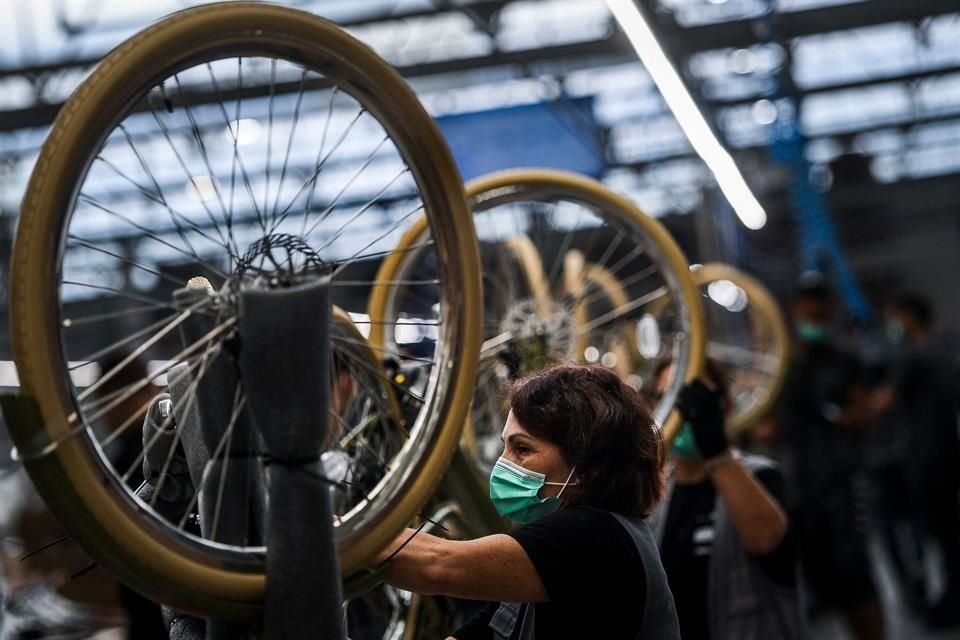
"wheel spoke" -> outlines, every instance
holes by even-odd
[[[94,422],[127,399],[131,397],[151,383],[154,378],[169,371],[181,361],[186,359],[201,347],[210,345],[226,329],[232,327],[235,323],[235,319],[230,319],[217,327],[172,358],[170,362],[150,376],[144,377],[139,381],[129,384],[122,394],[90,416],[84,415],[84,420],[88,422]],[[113,376],[142,353],[142,346],[113,368],[93,385],[87,388],[77,396],[77,401],[82,402]],[[79,417],[75,411],[68,418],[68,422],[76,422]]]
[[[580,334],[585,334],[597,328],[619,319],[636,309],[641,307],[655,300],[671,293],[668,287],[662,286],[638,298],[592,320],[581,328]]]
[[[100,285],[70,280],[62,280],[60,285],[75,286],[100,291],[104,291],[129,300],[149,305],[156,309],[177,309],[172,303],[167,303],[148,297],[132,293],[104,285]]]
[[[339,203],[343,196],[356,180],[370,164],[378,151],[389,138],[385,136],[376,146],[361,165],[347,181],[333,199],[322,212],[318,215],[318,219],[309,227],[303,237],[308,238],[319,225],[326,219]],[[389,182],[375,197],[374,202],[378,199],[383,192],[397,179],[408,170],[405,166],[403,171]],[[361,208],[361,212],[372,206],[372,202]]]
[[[163,135],[167,142],[184,174],[187,184],[197,188],[196,183],[182,156],[173,141],[168,128],[163,122],[155,110],[151,105],[150,110],[156,123],[160,128]],[[219,244],[226,245],[226,240],[225,240],[215,217],[203,197],[199,197],[199,201],[213,227],[216,231],[221,240]],[[219,198],[219,193],[214,175],[211,170],[208,174],[214,187],[217,191]],[[198,130],[195,135],[200,135]]]
[[[330,97],[317,155],[314,165],[316,167],[322,167],[321,159],[323,156],[327,136],[334,108],[334,102],[340,87],[335,85],[331,91]],[[309,213],[312,209],[312,204],[316,189],[316,178],[312,178],[313,184],[307,196],[299,237],[306,237],[306,226]]]
[[[130,307],[115,311],[107,312],[74,318],[66,318],[62,320],[61,324],[63,328],[73,328],[87,325],[105,320],[112,320],[117,318],[126,317],[137,315],[144,313],[155,313],[159,310],[166,310],[175,309],[170,305],[165,303],[163,304],[151,304],[140,307]]]
[[[572,298],[567,309],[572,309],[581,304],[589,304],[608,295],[595,280],[590,279]],[[639,272],[623,280],[619,281],[619,285],[625,289],[627,287],[642,281],[659,273],[659,266],[654,264]],[[590,288],[600,289],[589,295],[586,295]]]
[[[240,167],[241,176],[257,218],[262,229],[265,229],[265,223],[263,219],[266,214],[261,212],[257,205],[249,177],[237,149],[240,132],[239,131],[239,118],[235,119],[237,123],[236,132],[229,119],[222,97],[219,86],[211,67],[208,62],[207,67],[210,74],[211,78],[225,124],[231,136],[233,144],[233,162]],[[224,218],[228,228],[232,227],[232,213],[228,213],[223,204],[222,199],[220,199],[221,206],[223,210]],[[214,175],[208,161],[204,148],[201,146],[210,177]],[[220,194],[215,179],[214,182],[214,188],[219,200]],[[187,107],[188,115],[190,112],[189,107]],[[237,109],[239,110],[239,99]],[[230,182],[233,183],[233,177]],[[200,139],[198,133],[197,138]]]
[[[392,178],[381,190],[376,193],[374,197],[358,209],[341,227],[341,228],[316,249],[318,253],[332,244],[343,235],[347,227],[357,219],[378,201],[383,194],[391,186],[402,176],[409,172],[409,169],[405,167],[402,171]],[[322,221],[322,216],[311,228],[307,235],[311,234],[318,224]]]
[[[208,342],[199,361],[198,371],[189,384],[184,398],[174,404],[174,409],[161,425],[157,432],[145,446],[138,458],[122,477],[126,483],[133,471],[158,442],[161,435],[171,426],[178,409],[182,408],[185,414],[190,412],[196,399],[196,390],[209,368],[210,362],[219,355],[222,345]],[[161,493],[177,448],[182,438],[184,428],[176,428],[173,440],[160,472],[150,506],[155,508],[155,502]]]
[[[134,154],[137,158],[143,170],[150,178],[157,192],[156,196],[119,169],[114,163],[103,157],[102,153],[94,159],[101,162],[122,178],[134,186],[147,199],[161,205],[165,208],[181,239],[193,255],[197,257],[197,252],[188,239],[177,219],[177,215],[167,203],[158,182],[148,167],[143,157],[137,149],[126,129],[121,124],[120,128]],[[199,232],[200,230],[196,228],[194,230]]]
[[[131,226],[142,232],[152,239],[163,245],[192,260],[196,260],[200,264],[207,268],[212,272],[225,279],[228,275],[208,261],[202,259],[194,253],[189,253],[165,240],[153,232],[124,215],[109,208],[90,196],[82,193],[78,197],[78,199],[100,210],[125,222]]]
[[[267,150],[264,169],[265,177],[264,192],[262,210],[266,211],[268,206],[270,187],[270,171],[272,155],[272,146],[274,115],[273,105],[274,106],[277,60],[275,58],[271,60],[271,67],[269,91],[268,108]],[[263,232],[267,235],[266,224],[258,211],[257,218]]]
[[[168,274],[146,266],[128,257],[120,255],[100,247],[89,241],[72,234],[68,234],[68,240],[74,242],[75,246],[79,246],[113,257],[122,262],[159,277],[181,287],[186,287],[186,282],[173,277]],[[67,249],[71,249],[69,243]]]
[[[226,208],[215,173],[212,167],[202,133],[198,126],[193,114],[189,101],[185,99],[180,79],[178,74],[174,74],[173,78],[184,107],[184,110],[189,122],[193,139],[200,153],[204,166],[211,181],[211,185],[224,218],[228,217]],[[216,230],[221,239],[221,244],[226,247],[228,243],[209,208],[205,207]],[[205,200],[201,200],[205,205]],[[180,159],[179,152],[177,155]]]
[[[331,336],[331,341],[338,343],[354,346],[367,347],[376,352],[389,357],[393,357],[402,360],[416,362],[432,366],[436,363],[434,360],[416,357],[408,355],[404,355],[392,350],[374,345],[368,342],[339,336]]]
[[[363,287],[367,288],[399,285],[406,286],[439,285],[442,281],[438,279],[428,279],[424,280],[383,280],[371,281],[367,280],[357,281],[339,281],[331,282],[330,286],[351,287]]]
[[[368,363],[364,362],[361,358],[352,363],[358,365],[363,369],[372,374],[377,378],[386,382],[398,392],[413,399],[422,405],[426,405],[426,400],[411,389],[402,385],[389,376],[384,375],[383,372]],[[365,347],[370,343],[364,343]]]
[[[578,231],[584,217],[582,214],[577,218],[577,222],[573,229],[568,230],[564,237],[559,250],[554,259],[547,281],[549,283],[555,282],[563,263],[563,259],[567,252],[573,239],[574,234]],[[554,211],[558,208],[554,204]]]
[[[177,314],[172,314],[123,338],[109,344],[80,360],[78,364],[68,367],[69,372],[82,367],[87,366],[97,361],[101,358],[126,345],[158,329],[175,318]]]
[[[319,176],[327,162],[339,148],[343,142],[348,137],[354,126],[367,111],[362,108],[345,129],[333,146],[315,166],[311,175],[298,190],[294,195],[289,203],[284,209],[271,228],[268,234],[272,234],[288,216],[294,205],[301,195],[307,189],[314,189]],[[309,215],[309,210],[305,210],[304,216]],[[305,238],[307,234],[302,233],[301,236]]]
[[[104,373],[94,384],[86,388],[77,398],[78,402],[82,402],[115,376],[121,370],[133,362],[154,345],[188,319],[194,312],[192,307],[199,307],[202,302],[198,302],[182,312],[148,340],[143,343],[109,371]]]
[[[234,220],[233,216],[236,199],[236,188],[237,170],[239,158],[238,147],[241,122],[241,108],[242,100],[237,99],[234,114],[234,121],[236,125],[236,132],[228,123],[227,130],[231,133],[233,154],[231,160],[230,183],[230,194],[225,225],[227,231],[228,241],[234,247],[234,256],[239,256],[240,250],[234,234]],[[237,57],[237,80],[236,84],[238,92],[242,91],[243,85],[242,68],[242,58]],[[252,187],[247,182],[248,194],[252,194]],[[251,197],[252,205],[256,205],[256,197]],[[219,99],[219,88],[216,89]],[[224,101],[220,100],[221,106]],[[216,79],[212,78],[215,84]],[[210,64],[207,69],[210,70]]]
[[[423,210],[423,204],[418,204],[415,208],[404,214],[384,232],[366,245],[359,251],[338,266],[331,275],[331,278],[336,276],[338,273],[357,260],[359,255],[385,238],[396,231],[403,225],[415,214]]]
[[[286,174],[291,150],[300,116],[300,111],[303,99],[304,91],[304,84],[308,70],[304,68],[301,74],[299,88],[286,150],[281,168],[280,175],[272,208],[269,215],[271,222],[271,228],[275,228],[275,221],[283,184]],[[264,214],[266,218],[266,210]]]
[[[405,248],[389,249],[377,252],[353,256],[351,260],[358,261],[372,259],[382,258],[394,253],[408,253],[415,252],[428,247],[436,246],[436,242],[431,239],[420,243],[417,243]],[[333,277],[340,271],[338,270],[330,277]]]
[[[232,446],[233,435],[238,418],[246,401],[242,396],[242,387],[238,385],[235,392],[231,414],[225,431],[217,445],[217,449],[222,449],[223,459],[219,484],[214,511],[214,517],[211,529],[210,539],[216,541],[217,534],[222,506],[228,468],[231,456],[227,455]],[[216,450],[212,458],[216,459]]]
[[[232,433],[235,428],[236,422],[246,403],[245,397],[240,400],[239,405],[234,405],[227,428],[221,437],[213,453],[205,464],[201,476],[201,480],[185,510],[183,515],[177,526],[182,530],[185,526],[187,521],[205,489],[213,464],[221,454],[227,459],[226,451],[229,450],[230,442],[228,442],[228,437],[232,438]],[[219,513],[219,506],[216,511]]]

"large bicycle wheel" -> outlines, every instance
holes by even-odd
[[[684,256],[664,227],[625,199],[595,181],[565,172],[541,170],[514,170],[477,179],[466,186],[477,229],[484,272],[484,306],[483,343],[471,421],[476,441],[473,449],[480,462],[491,465],[502,448],[500,437],[504,416],[500,383],[559,361],[600,362],[619,371],[639,389],[652,381],[659,362],[669,359],[676,363],[666,393],[653,411],[668,440],[675,434],[680,422],[671,412],[678,390],[702,371],[706,339],[701,301]],[[389,346],[397,342],[397,331],[405,321],[404,302],[413,292],[403,284],[425,268],[416,248],[431,240],[425,219],[406,232],[397,248],[382,264],[377,279],[398,284],[377,289],[371,299],[372,343]]]
[[[431,494],[458,441],[472,391],[479,340],[480,297],[476,238],[458,174],[438,130],[403,80],[370,49],[327,21],[288,8],[250,3],[226,3],[182,11],[154,25],[111,52],[64,106],[40,155],[22,207],[13,258],[11,313],[13,344],[23,392],[36,398],[43,424],[10,424],[20,453],[39,491],[62,523],[96,559],[138,589],[177,608],[223,619],[245,619],[258,613],[264,590],[264,548],[201,539],[164,518],[126,486],[138,462],[120,468],[108,453],[110,443],[137,426],[140,405],[107,427],[104,417],[178,364],[198,381],[221,359],[240,350],[236,298],[247,287],[278,287],[329,277],[331,301],[350,314],[361,330],[377,263],[394,248],[399,233],[419,215],[426,215],[432,242],[417,249],[436,267],[432,279],[418,283],[418,309],[429,310],[432,347],[414,355],[380,347],[377,356],[417,365],[418,385],[399,385],[390,373],[371,372],[395,390],[407,416],[402,445],[359,501],[336,515],[343,572],[353,572],[401,530]],[[209,294],[184,308],[174,295],[198,275],[210,283]],[[103,394],[142,358],[154,361],[155,369]],[[362,366],[347,346],[358,340],[332,332],[334,355]],[[192,342],[181,337],[183,325],[200,317],[212,329]],[[121,353],[130,355],[98,373],[96,363]],[[238,385],[230,414],[242,412],[243,390]]]
[[[785,321],[776,300],[760,282],[730,265],[721,263],[708,263],[693,269],[694,277],[701,289],[706,313],[708,337],[707,356],[719,365],[727,376],[733,406],[727,420],[727,430],[730,435],[735,435],[751,427],[768,414],[777,401],[787,373],[789,354],[789,335]]]

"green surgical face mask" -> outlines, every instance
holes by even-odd
[[[893,345],[897,347],[902,346],[905,340],[905,330],[903,326],[899,321],[893,320],[887,322],[886,329],[887,340]]]
[[[575,484],[570,482],[574,471],[572,468],[565,482],[545,482],[545,475],[531,471],[502,457],[493,466],[490,479],[490,496],[499,514],[519,524],[527,524],[555,511],[560,505],[559,497],[568,485]],[[541,499],[537,496],[544,485],[554,485],[563,487],[558,495]]]
[[[681,459],[691,461],[697,461],[702,460],[701,454],[697,447],[692,426],[690,422],[685,422],[676,436],[671,445],[671,450],[674,456]]]
[[[795,326],[798,337],[803,341],[809,343],[822,342],[826,337],[826,329],[822,324],[803,321],[798,321]]]

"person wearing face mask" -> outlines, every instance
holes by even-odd
[[[503,430],[504,451],[491,473],[490,496],[498,511],[518,525],[509,533],[467,541],[453,541],[411,531],[398,537],[376,560],[386,564],[386,583],[414,592],[490,601],[489,605],[450,636],[459,640],[526,640],[564,638],[589,638],[678,640],[680,636],[673,601],[651,531],[643,520],[651,511],[662,493],[662,441],[642,397],[610,370],[598,366],[559,365],[513,383],[508,392],[510,411]]]
[[[729,406],[723,375],[716,365],[709,361],[705,381],[695,381],[682,388],[676,404],[685,422],[671,446],[671,471],[667,496],[650,519],[675,601],[683,640],[791,640],[805,637],[796,573],[797,553],[783,506],[785,489],[783,478],[774,462],[765,457],[743,454],[729,445],[725,431],[725,407]],[[659,367],[654,395],[663,395],[672,366],[668,361]]]
[[[833,339],[829,331],[833,321],[834,301],[822,278],[807,275],[802,281],[789,309],[795,336],[790,368],[780,398],[777,415],[778,449],[790,490],[789,515],[797,535],[805,583],[814,613],[841,612],[857,640],[882,640],[885,636],[884,614],[874,581],[867,549],[864,494],[866,435],[875,422],[876,412],[870,403],[861,362]]]
[[[886,324],[888,339],[896,351],[891,377],[873,396],[873,405],[887,412],[886,419],[898,437],[898,474],[882,486],[885,507],[894,501],[890,497],[900,497],[903,505],[899,536],[891,542],[892,557],[915,561],[922,556],[923,542],[928,542],[939,551],[944,587],[936,601],[928,601],[924,587],[927,582],[922,561],[906,578],[909,587],[914,585],[918,608],[932,626],[945,627],[960,624],[960,505],[957,498],[960,487],[960,444],[957,431],[957,420],[960,409],[956,363],[956,347],[944,336],[934,334],[934,310],[923,295],[906,292],[893,301],[888,310]],[[913,534],[917,541],[910,545],[909,534]],[[910,547],[920,547],[920,554]]]

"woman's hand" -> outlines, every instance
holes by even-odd
[[[720,455],[727,451],[729,445],[725,432],[725,422],[722,404],[722,392],[711,388],[698,379],[682,387],[676,402],[677,408],[685,420],[691,424],[697,449],[705,461]]]

